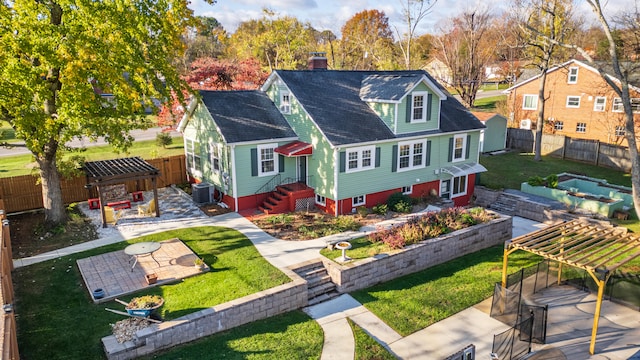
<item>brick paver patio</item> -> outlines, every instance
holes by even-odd
[[[168,283],[199,274],[203,272],[194,266],[194,261],[198,256],[177,238],[162,241],[160,249],[153,253],[153,259],[151,255],[139,256],[137,264],[132,269],[133,259],[122,250],[77,260],[77,263],[91,297],[95,303],[99,303],[111,300],[117,297],[135,292],[142,289]],[[148,284],[144,275],[153,273],[157,274],[157,282],[153,284]],[[94,293],[95,289],[103,289],[105,297],[95,300]]]

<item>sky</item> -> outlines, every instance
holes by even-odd
[[[216,4],[210,5],[202,0],[192,0],[190,7],[194,10],[195,15],[215,17],[229,33],[233,33],[240,22],[262,18],[262,8],[267,8],[274,11],[280,16],[293,16],[304,23],[308,22],[317,30],[331,30],[340,38],[340,28],[352,17],[357,13],[366,10],[376,9],[384,12],[387,16],[392,27],[397,27],[402,32],[404,28],[402,18],[402,0],[217,0]],[[450,18],[475,5],[485,6],[489,3],[494,4],[494,11],[503,11],[508,8],[507,4],[512,1],[500,0],[491,2],[474,0],[438,0],[433,7],[431,13],[421,23],[417,31],[418,35],[437,32],[438,25]],[[606,13],[611,14],[634,7],[636,0],[600,0]],[[591,12],[583,0],[576,0],[577,7],[589,18],[593,19]]]

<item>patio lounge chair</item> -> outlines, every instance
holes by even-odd
[[[141,215],[151,215],[155,213],[156,211],[156,206],[155,199],[151,199],[149,203],[146,205],[138,205],[138,214]]]
[[[104,208],[105,214],[105,220],[107,224],[116,224],[118,220],[122,215],[120,211],[117,211],[113,209],[113,208],[109,206],[105,206]]]

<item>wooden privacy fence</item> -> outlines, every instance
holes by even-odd
[[[11,273],[13,266],[9,226],[9,222],[6,218],[6,214],[4,210],[4,201],[0,197],[0,220],[1,224],[0,229],[0,301],[2,305],[2,315],[3,319],[0,323],[2,338],[0,342],[0,352],[2,355],[2,360],[15,359],[20,359],[17,338],[17,332],[15,315],[13,311],[14,294]]]
[[[36,177],[28,175],[14,177],[0,178],[0,196],[4,201],[7,213],[12,213],[43,208],[42,193],[42,187],[38,182]],[[159,188],[187,182],[185,163],[185,155],[177,155],[171,157],[145,160],[160,171],[160,175],[157,179],[157,184]],[[83,175],[75,178],[61,180],[62,196],[65,204],[84,201],[88,199],[97,197],[97,189],[85,189],[86,179]],[[128,192],[153,190],[153,186],[150,180],[141,180],[125,182]]]
[[[541,144],[541,154],[563,159],[588,163],[598,166],[610,168],[620,171],[629,172],[631,169],[631,163],[628,151],[628,147],[609,144],[597,140],[577,139],[561,135],[551,134],[543,134]],[[507,148],[528,152],[534,152],[535,131],[522,129],[508,128],[507,137]]]

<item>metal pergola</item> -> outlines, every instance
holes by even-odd
[[[160,217],[157,187],[157,178],[160,174],[159,170],[138,156],[129,158],[124,158],[86,162],[82,169],[85,172],[87,181],[86,187],[90,188],[96,185],[100,202],[100,208],[103,228],[107,226],[105,216],[104,205],[104,197],[100,187],[104,186],[123,183],[127,181],[132,181],[150,179],[153,186],[154,200],[157,205],[155,208],[156,213],[156,217]]]
[[[640,237],[627,232],[625,228],[605,227],[600,227],[579,219],[553,225],[513,239],[505,244],[503,263],[502,282],[502,288],[506,287],[507,276],[508,256],[518,250],[528,251],[559,263],[558,276],[558,283],[560,283],[562,275],[562,266],[566,265],[585,270],[595,282],[598,287],[598,292],[589,351],[592,356],[595,352],[595,345],[598,325],[605,286],[610,277],[619,267],[640,256]]]

